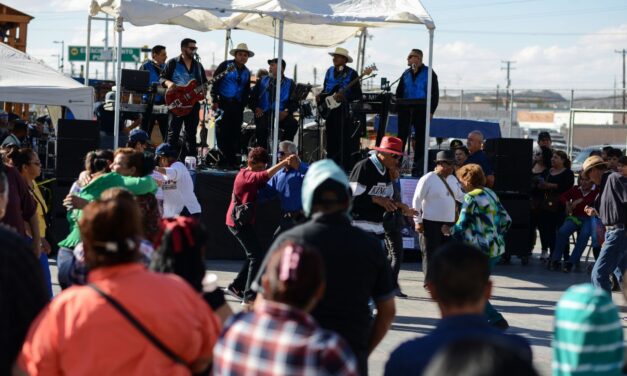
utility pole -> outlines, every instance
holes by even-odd
[[[317,84],[317,68],[315,67],[313,68],[313,72],[314,86],[318,85]]]
[[[505,98],[506,102],[505,106],[506,110],[508,107],[508,103],[507,103],[509,96],[509,91],[511,86],[510,71],[514,69],[511,65],[516,63],[515,61],[511,61],[507,60],[505,61],[501,61],[502,64],[506,64],[506,66],[505,67],[501,67],[501,70],[506,70],[507,72],[507,78],[506,93]]]
[[[623,76],[622,83],[623,92],[622,97],[622,109],[625,110],[626,108],[626,56],[627,50],[625,49],[621,49],[623,50],[615,50],[615,53],[619,53],[622,54],[622,72]],[[626,123],[626,115],[627,114],[623,113],[622,120],[622,124],[625,125]]]

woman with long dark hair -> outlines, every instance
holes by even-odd
[[[540,206],[539,228],[541,236],[544,236],[547,241],[550,251],[549,259],[551,259],[555,248],[557,230],[561,225],[564,219],[564,208],[559,200],[559,196],[571,188],[574,184],[574,172],[570,169],[571,162],[565,152],[556,149],[551,159],[551,168],[545,172],[543,181],[538,184],[538,188],[543,192],[543,199]],[[549,263],[549,269],[554,270],[559,269],[560,261],[554,261]],[[564,252],[564,257],[567,261],[569,257],[569,252]]]
[[[548,170],[551,166],[551,160],[553,153],[551,149],[547,147],[541,147],[534,150],[532,169],[532,174],[530,196],[531,207],[530,218],[530,249],[529,253],[531,254],[536,243],[536,230],[539,226],[540,210],[541,203],[544,199],[544,192],[537,187],[542,182],[543,182]],[[541,260],[545,260],[548,256],[549,242],[544,232],[540,232],[541,252]]]
[[[51,252],[51,248],[45,237],[48,222],[47,215],[49,210],[44,198],[35,179],[41,175],[41,163],[37,154],[31,148],[24,148],[13,151],[7,156],[23,178],[29,190],[31,196],[35,202],[37,207],[38,226],[41,239],[41,250],[39,260],[41,265],[50,298],[53,294],[52,289],[51,276],[49,266],[48,256]],[[32,240],[32,230],[28,221],[25,225],[28,234]]]

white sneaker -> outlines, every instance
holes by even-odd
[[[546,250],[542,250],[540,258],[542,260],[546,260],[548,257],[548,251]]]

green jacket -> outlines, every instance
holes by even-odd
[[[117,187],[124,188],[136,195],[140,195],[150,193],[155,193],[157,189],[157,184],[151,176],[139,177],[135,177],[123,176],[114,172],[112,172],[101,176],[82,188],[78,196],[90,202],[99,199],[102,193],[108,189]],[[78,221],[82,214],[82,210],[78,209],[69,210],[67,216],[70,228],[70,232],[66,238],[57,244],[61,247],[73,249],[77,244],[81,242]]]

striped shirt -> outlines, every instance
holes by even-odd
[[[487,188],[473,190],[465,195],[459,218],[456,224],[451,229],[451,233],[455,239],[474,245],[491,258],[498,256],[504,253],[505,249],[504,235],[509,228],[512,221],[509,215],[498,199],[496,194],[491,190]]]
[[[553,358],[552,367],[554,376],[581,375],[620,375],[623,363],[623,331],[617,308],[613,304],[610,296],[604,291],[589,284],[574,285],[567,290],[561,298],[556,307],[554,337],[552,345],[553,351]]]

